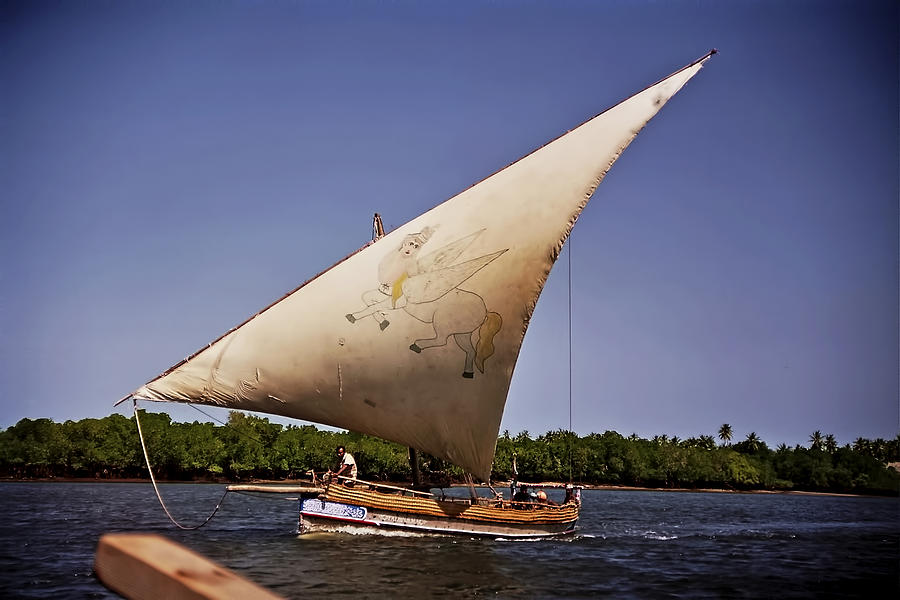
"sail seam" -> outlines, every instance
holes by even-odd
[[[338,372],[339,394],[339,399],[342,403],[343,399],[343,393],[342,370],[341,365],[342,364],[338,363]]]

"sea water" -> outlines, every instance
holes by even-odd
[[[288,598],[328,595],[332,598],[400,597],[407,598],[580,598],[604,596],[619,598],[900,598],[900,503],[896,498],[594,490],[586,490],[577,534],[557,540],[512,541],[421,535],[390,536],[325,534],[297,537],[297,502],[228,494],[217,516],[206,526],[194,532],[175,529],[163,513],[149,484],[115,483],[34,483],[0,483],[0,598],[113,598],[91,572],[97,540],[105,532],[152,532],[171,538]],[[222,496],[225,486],[206,484],[163,484],[160,489],[174,515],[189,524],[202,522]]]

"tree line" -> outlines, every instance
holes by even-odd
[[[646,439],[610,431],[582,436],[562,430],[533,437],[526,431],[513,436],[506,430],[498,439],[491,480],[504,481],[517,475],[520,481],[573,481],[578,483],[663,488],[706,488],[744,490],[791,490],[898,495],[900,474],[887,464],[900,461],[900,434],[893,440],[857,438],[852,444],[839,445],[833,436],[814,431],[807,446],[779,446],[773,450],[752,431],[744,440],[732,444],[732,427],[726,423],[718,431],[719,442],[710,434],[683,439],[662,435]],[[334,465],[336,445],[344,445],[356,458],[361,479],[407,481],[412,477],[407,447],[357,433],[324,431],[312,426],[282,426],[261,417],[231,411],[226,425],[172,422],[168,414],[141,412],[141,424],[154,473],[159,479],[228,481],[307,478],[310,470],[321,472]],[[68,477],[107,478],[147,478],[147,472],[134,419],[115,414],[102,418],[56,423],[48,419],[24,419],[0,433],[0,477],[11,479]],[[465,473],[445,461],[420,453],[420,468],[425,479],[442,485],[463,479]]]

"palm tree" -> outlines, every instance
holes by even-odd
[[[824,439],[824,444],[825,448],[828,452],[833,454],[837,449],[837,443],[834,434],[827,434]]]
[[[777,447],[777,451],[782,454],[788,451],[788,446],[784,443],[782,443]]]
[[[861,453],[868,453],[870,447],[870,443],[868,439],[862,437],[858,437],[853,443],[853,447],[854,451]]]
[[[816,430],[810,437],[809,440],[811,444],[811,450],[822,450],[823,440],[824,439],[820,431]]]
[[[711,450],[715,448],[715,442],[713,436],[707,435],[701,435],[699,439],[701,447],[707,450]]]
[[[760,440],[755,432],[750,432],[746,437],[746,444],[748,448],[752,452],[756,452],[759,448]]]
[[[733,433],[731,425],[726,423],[721,426],[718,433],[718,437],[723,441],[723,445],[728,445],[732,438]]]

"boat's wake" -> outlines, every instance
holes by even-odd
[[[569,533],[568,534],[523,538],[511,538],[501,537],[493,538],[494,541],[501,542],[530,543],[544,543],[548,542],[557,543],[568,543],[575,542],[582,539],[592,538],[597,537],[589,534]]]
[[[445,537],[445,534],[439,534],[406,530],[401,529],[361,527],[352,525],[342,526],[341,525],[330,526],[327,530],[321,530],[298,534],[298,537],[310,539],[319,539],[330,536],[339,535],[369,536],[412,538],[439,537]]]

